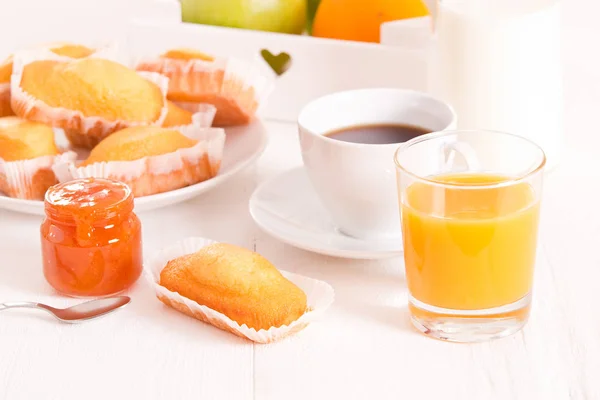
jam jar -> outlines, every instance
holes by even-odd
[[[63,294],[78,297],[100,297],[112,295],[128,288],[138,279],[142,271],[142,252],[141,223],[133,211],[134,207],[133,194],[126,184],[110,180],[88,178],[75,180],[55,185],[48,190],[45,196],[45,219],[41,226],[41,237],[44,275],[50,285]]]

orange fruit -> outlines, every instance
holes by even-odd
[[[402,19],[421,17],[429,15],[428,9],[422,0],[322,0],[317,11],[313,24],[312,35],[317,37],[380,43],[380,27],[382,23]]]

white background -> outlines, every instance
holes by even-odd
[[[36,312],[3,312],[0,316],[0,399],[283,399],[600,399],[600,319],[598,290],[600,278],[600,169],[598,119],[600,112],[600,53],[596,45],[600,39],[599,4],[590,0],[564,1],[564,49],[567,147],[563,164],[546,179],[541,247],[537,268],[532,318],[524,331],[509,338],[477,345],[459,345],[435,341],[421,336],[410,327],[407,317],[405,284],[401,258],[382,262],[342,260],[316,255],[285,245],[260,232],[250,218],[246,202],[257,184],[301,163],[294,125],[269,122],[271,142],[260,162],[215,191],[182,205],[143,215],[145,253],[188,236],[204,236],[256,249],[279,267],[330,282],[336,291],[336,301],[323,320],[290,339],[273,345],[255,345],[189,318],[162,305],[153,295],[149,285],[142,279],[128,294],[134,299],[131,305],[108,318],[76,326],[64,325]],[[75,301],[55,296],[42,277],[38,231],[41,218],[0,211],[0,301],[28,300],[45,301],[61,307]],[[27,33],[2,31],[5,39]]]

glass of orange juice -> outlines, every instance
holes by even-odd
[[[409,292],[409,307],[412,321],[417,329],[434,338],[459,342],[475,342],[509,335],[521,329],[527,321],[530,309],[545,155],[537,145],[519,136],[494,131],[445,131],[420,136],[403,144],[395,153],[406,275]]]

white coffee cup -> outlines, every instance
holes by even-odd
[[[376,88],[345,91],[324,96],[311,102],[302,109],[298,119],[299,135],[304,165],[315,190],[340,231],[347,235],[362,239],[382,237],[397,237],[401,235],[395,167],[392,156],[401,143],[387,144],[369,144],[348,142],[330,138],[325,135],[346,127],[379,124],[403,124],[421,127],[432,132],[456,128],[456,116],[451,106],[427,94],[403,89]]]

